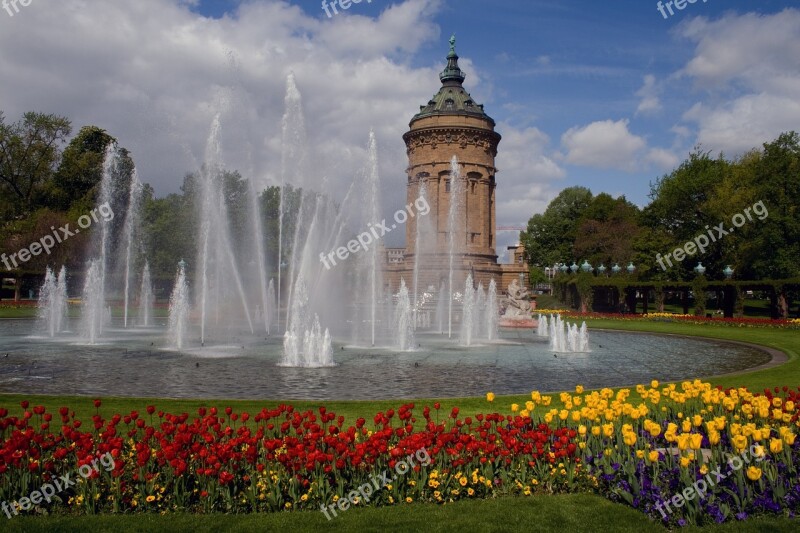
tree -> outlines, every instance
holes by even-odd
[[[578,225],[577,235],[574,246],[574,253],[578,259],[584,259],[596,266],[600,263],[610,266],[614,262],[624,263],[633,259],[634,253],[633,243],[638,237],[642,230],[639,224],[639,209],[633,204],[627,201],[624,196],[615,199],[605,192],[594,197],[583,213]]]
[[[60,165],[54,176],[48,192],[50,208],[62,210],[68,210],[75,204],[79,202],[91,205],[94,201],[90,194],[100,182],[102,178],[104,157],[107,147],[116,140],[104,130],[95,126],[84,126],[79,132],[69,143],[63,152]]]
[[[542,267],[565,261],[575,260],[574,245],[577,236],[579,224],[584,211],[590,204],[593,196],[589,189],[582,187],[570,187],[562,191],[556,198],[552,200],[543,214],[537,214],[532,216],[528,223],[527,230],[520,234],[521,241],[525,248],[526,259],[529,265]]]
[[[43,195],[46,183],[52,176],[60,157],[59,145],[64,142],[71,130],[70,120],[56,115],[31,112],[25,113],[20,121],[7,125],[0,111],[0,221],[29,215],[44,204]]]

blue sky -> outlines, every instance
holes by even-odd
[[[800,10],[797,1],[698,0],[665,19],[651,0],[567,1],[475,0],[365,0],[328,19],[319,1],[237,0],[111,0],[91,5],[75,0],[52,4],[32,3],[10,18],[0,12],[0,88],[4,115],[13,121],[28,109],[66,114],[77,128],[88,123],[104,127],[133,153],[141,176],[161,195],[178,190],[184,174],[201,164],[212,118],[222,117],[221,162],[266,185],[278,182],[283,104],[287,75],[294,72],[303,102],[310,158],[335,190],[344,190],[363,166],[369,129],[374,129],[378,140],[384,212],[393,213],[405,199],[405,149],[401,137],[415,111],[437,91],[449,35],[455,32],[466,87],[496,121],[503,138],[498,153],[498,224],[523,225],[567,185],[582,185],[645,204],[651,182],[679,165],[696,145],[734,157],[773,139],[783,131],[800,129]],[[500,249],[517,237],[510,233],[499,240]]]
[[[441,63],[448,34],[456,33],[460,55],[470,60],[485,84],[476,88],[473,77],[467,77],[466,86],[482,99],[489,113],[499,122],[507,122],[519,128],[536,127],[555,140],[572,127],[605,120],[629,120],[629,131],[646,139],[649,145],[666,149],[682,160],[696,143],[696,135],[680,139],[673,130],[679,117],[701,98],[734,98],[744,92],[734,85],[698,89],[689,78],[668,80],[659,91],[660,112],[637,113],[644,76],[654,76],[656,80],[667,80],[693,58],[695,43],[680,36],[680,29],[697,17],[713,20],[728,14],[775,14],[798,3],[775,0],[699,0],[684,7],[665,19],[654,1],[639,0],[589,1],[451,0],[443,3],[431,18],[441,30],[441,39],[427,41],[413,54],[394,58],[420,68]],[[650,181],[670,169],[662,167],[636,171],[594,168],[566,163],[564,185],[585,185],[596,191],[624,194],[639,205],[646,204]],[[336,16],[378,16],[391,3],[382,0],[362,1]],[[216,18],[235,11],[239,1],[202,1],[195,8],[198,13]],[[293,1],[311,17],[326,18],[319,1]],[[722,146],[703,145],[705,149],[736,154],[741,151]],[[437,85],[431,80],[431,92]]]

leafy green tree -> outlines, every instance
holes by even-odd
[[[10,219],[29,215],[40,207],[44,207],[43,197],[47,182],[51,179],[60,158],[60,144],[64,142],[71,130],[70,120],[57,115],[32,112],[25,113],[20,121],[9,125],[5,121],[4,116],[0,111],[0,220],[6,221]]]
[[[583,213],[579,223],[574,248],[574,252],[578,259],[585,259],[595,266],[601,263],[609,267],[613,262],[625,263],[633,259],[634,253],[633,244],[642,231],[639,222],[640,213],[638,207],[626,200],[624,196],[615,199],[605,192],[594,197]]]
[[[520,234],[521,241],[525,248],[526,259],[529,265],[543,267],[566,261],[577,259],[574,250],[574,245],[578,232],[578,227],[584,212],[591,203],[592,199],[592,194],[590,190],[584,187],[571,187],[565,189],[554,199],[550,203],[544,213],[533,215],[528,223],[527,230]]]
[[[94,126],[84,126],[79,132],[69,143],[63,152],[60,165],[53,178],[49,193],[49,203],[52,208],[64,211],[68,210],[79,202],[86,208],[90,209],[95,200],[93,192],[102,179],[104,157],[107,147],[116,140],[104,130]]]

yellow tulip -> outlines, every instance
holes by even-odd
[[[773,453],[779,453],[782,451],[783,447],[783,442],[784,441],[779,438],[772,438],[774,439],[770,439],[770,452]]]
[[[581,385],[577,385],[575,389],[575,392],[578,394],[582,394],[584,391],[584,387]]]
[[[787,446],[791,446],[794,444],[796,436],[794,433],[790,432],[786,432],[783,437],[784,442]]]
[[[512,413],[513,412],[517,412],[519,409],[519,405],[515,403],[514,402],[511,406]]]
[[[656,380],[652,380],[650,386],[652,387],[650,388],[657,389],[659,386],[659,382]]]
[[[633,446],[636,442],[637,441],[637,437],[635,433],[625,433],[623,437],[623,440],[625,444],[629,446]]]
[[[495,394],[491,392],[489,392],[486,394],[486,398],[488,402],[493,402],[495,398]]]
[[[761,478],[762,474],[762,470],[754,466],[751,466],[747,468],[746,474],[748,478],[753,481],[756,481]]]
[[[657,462],[659,458],[659,452],[655,450],[651,450],[648,455],[648,459],[652,462]]]
[[[690,438],[690,447],[694,450],[698,450],[701,448],[702,444],[703,437],[702,434],[693,434]]]
[[[732,438],[732,443],[734,447],[737,451],[742,451],[747,447],[748,439],[743,435],[738,435]]]
[[[592,435],[595,436],[599,436],[601,432],[601,427],[599,426],[593,426],[591,429]]]
[[[613,424],[604,424],[602,425],[603,435],[606,437],[611,437],[614,433],[614,428]]]
[[[681,467],[687,468],[691,461],[688,457],[681,457],[680,462]]]

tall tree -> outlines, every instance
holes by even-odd
[[[51,178],[60,159],[60,146],[71,132],[70,120],[57,115],[32,112],[25,113],[20,121],[12,124],[6,124],[4,116],[0,111],[0,217],[4,220],[30,215],[39,207],[43,207],[43,195],[47,181]]]
[[[544,213],[533,215],[529,221],[526,231],[521,232],[520,239],[525,248],[526,259],[529,265],[543,267],[552,265],[558,262],[577,260],[574,249],[574,245],[578,232],[578,227],[584,212],[592,200],[592,194],[590,190],[584,187],[571,187],[565,189],[554,199],[550,203]]]

